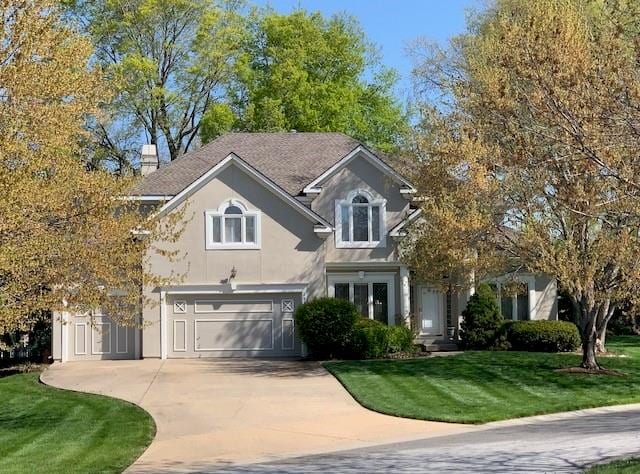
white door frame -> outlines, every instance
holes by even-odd
[[[446,327],[446,293],[430,286],[424,285],[418,285],[419,311],[418,310],[419,318],[419,334],[423,335],[436,336],[445,335]],[[439,323],[439,331],[435,332],[431,331],[428,332],[423,330],[423,325],[424,303],[423,299],[424,295],[424,291],[434,292],[440,294]]]

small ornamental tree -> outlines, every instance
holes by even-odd
[[[461,338],[462,344],[465,349],[486,349],[491,347],[495,344],[497,336],[503,322],[495,297],[491,288],[486,284],[482,284],[478,286],[475,294],[471,296],[463,315],[464,320],[461,324]]]

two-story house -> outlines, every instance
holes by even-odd
[[[416,191],[410,182],[360,142],[340,133],[230,133],[158,169],[154,147],[146,147],[142,162],[143,179],[133,193],[143,206],[160,206],[160,216],[184,209],[189,218],[180,239],[172,247],[186,256],[174,263],[159,255],[151,256],[152,272],[163,275],[182,274],[180,284],[143,290],[158,303],[144,308],[141,329],[119,326],[98,311],[91,315],[54,314],[54,358],[61,360],[94,359],[300,356],[304,348],[297,337],[293,314],[298,305],[310,299],[326,295],[351,300],[363,315],[389,324],[405,324],[413,313],[422,340],[428,343],[447,339],[447,329],[456,326],[469,294],[449,295],[410,279],[410,269],[399,260],[398,245],[404,226],[420,214],[411,204]],[[556,282],[544,276],[523,275],[527,290],[522,295],[501,297],[501,306],[506,318],[535,319],[556,319]]]

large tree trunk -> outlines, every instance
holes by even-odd
[[[583,354],[581,367],[591,370],[597,370],[601,369],[600,365],[598,364],[596,355],[597,345],[597,335],[596,331],[593,331],[592,334],[587,337],[583,337],[583,344],[582,342]]]
[[[598,353],[606,353],[606,334],[608,323],[611,319],[616,310],[616,306],[609,301],[606,301],[601,312],[601,316],[598,317],[597,326],[597,343],[598,341],[597,349]]]
[[[598,370],[602,368],[597,361],[598,334],[597,327],[598,316],[604,308],[602,303],[596,303],[588,299],[583,299],[579,301],[581,313],[581,322],[580,326],[581,330],[583,355],[582,360],[581,367],[590,370]]]

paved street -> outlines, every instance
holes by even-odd
[[[603,408],[571,413],[538,417],[526,420],[518,420],[489,424],[479,430],[455,435],[346,451],[337,453],[303,457],[272,463],[230,467],[222,472],[247,473],[283,472],[328,473],[364,473],[403,472],[461,473],[468,472],[491,473],[569,473],[582,472],[586,465],[616,457],[640,455],[640,405],[619,408]]]

